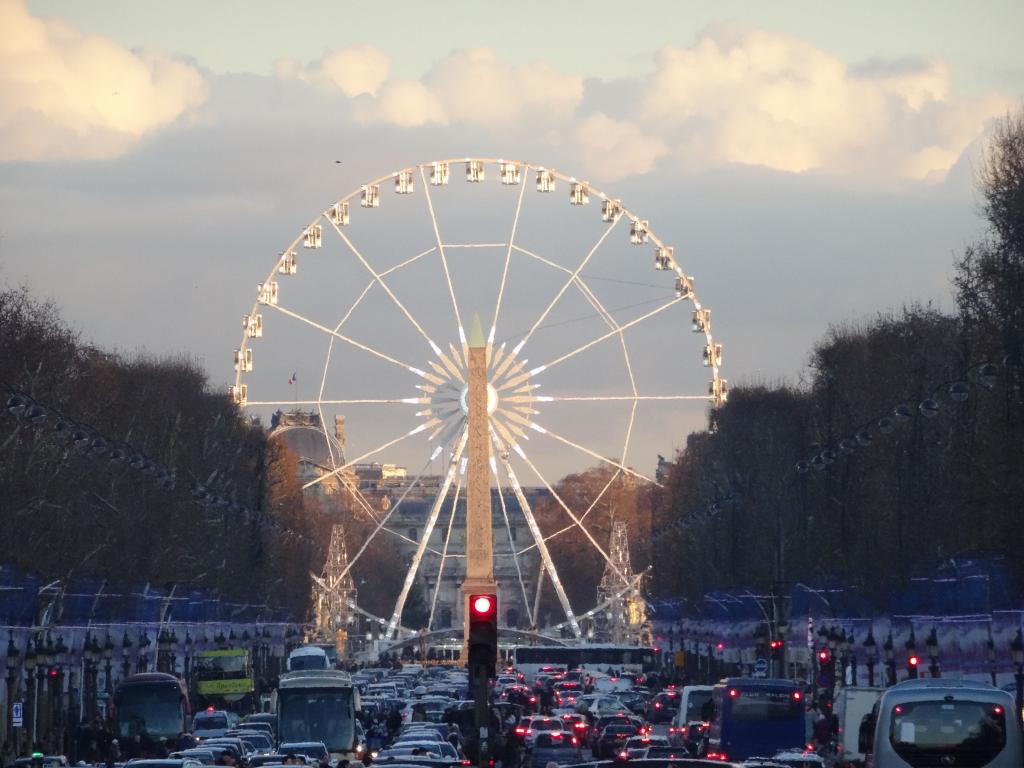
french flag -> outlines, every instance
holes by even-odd
[[[292,376],[288,379],[288,384],[291,385],[297,382],[297,373],[293,372]]]

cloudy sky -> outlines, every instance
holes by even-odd
[[[218,387],[234,379],[230,361],[257,287],[298,232],[330,204],[369,180],[432,158],[475,156],[517,158],[584,178],[643,217],[674,252],[713,314],[715,338],[725,346],[724,375],[733,382],[799,378],[811,343],[830,325],[917,300],[949,307],[951,263],[980,230],[971,176],[990,121],[1021,105],[1024,95],[1023,6],[1020,2],[788,3],[433,3],[89,2],[0,0],[0,278],[53,299],[87,339],[124,351],[186,352],[201,361]],[[263,346],[255,346],[260,400],[314,397],[326,365],[334,398],[365,398],[394,384],[394,398],[416,386],[357,358],[325,363],[326,335],[275,313]],[[683,307],[629,338],[647,393],[700,392],[707,382]],[[670,293],[648,257],[634,258],[624,226],[583,273],[622,323]],[[417,176],[420,204],[401,208],[387,184],[375,224],[353,213],[352,237],[379,271],[435,244]],[[517,199],[489,176],[479,197],[467,196],[460,165],[437,213],[446,242],[504,242]],[[537,203],[531,177],[519,236],[558,264],[575,265],[604,229],[593,203],[585,221],[569,210],[564,185],[550,210]],[[364,284],[323,258],[319,267],[282,280],[282,305],[333,328]],[[363,341],[406,362],[427,359],[393,300],[377,288],[352,320]],[[443,348],[456,339],[449,298],[436,273],[396,272],[395,290]],[[628,461],[650,473],[655,453],[669,453],[701,418],[700,404],[640,415]],[[511,339],[526,329],[564,278],[532,272],[512,261],[508,318],[497,337]],[[452,262],[464,314],[477,310],[489,323],[503,252]],[[569,299],[545,320],[534,361],[587,342],[600,328]],[[621,392],[623,356],[581,359],[559,393]],[[552,424],[602,455],[623,455],[603,427],[625,417],[595,413],[585,418],[550,415]],[[370,449],[404,428],[411,414],[370,416],[346,409],[353,450]],[[549,447],[547,460],[555,477],[587,456]],[[416,464],[425,447],[400,445],[382,457]],[[324,253],[353,262],[351,250],[329,230]]]

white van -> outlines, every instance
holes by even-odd
[[[698,722],[705,722],[710,719],[709,704],[712,697],[713,687],[704,685],[687,685],[682,688],[678,710],[669,728],[669,741],[674,746],[684,746],[688,738],[688,724]]]
[[[1020,768],[1023,759],[1021,728],[1015,717],[1014,699],[1011,694],[980,682],[942,678],[930,678],[905,681],[886,690],[880,699],[874,721],[869,717],[862,731],[861,747],[872,746],[869,761],[875,768],[931,768],[935,766],[1005,768]],[[873,725],[873,738],[867,738]]]
[[[837,751],[841,760],[845,763],[864,764],[865,754],[860,748],[860,727],[865,718],[871,714],[884,689],[876,687],[849,687],[839,688],[832,708],[837,719],[839,728]]]

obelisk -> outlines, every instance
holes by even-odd
[[[474,315],[468,341],[467,446],[466,515],[466,576],[462,585],[463,601],[464,632],[463,659],[467,658],[469,595],[483,593],[497,594],[494,578],[492,522],[490,479],[490,447],[487,364],[487,348],[479,317]]]

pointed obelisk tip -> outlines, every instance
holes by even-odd
[[[486,339],[483,332],[479,316],[478,314],[474,314],[468,340],[468,346],[474,348],[479,348],[486,347]]]

